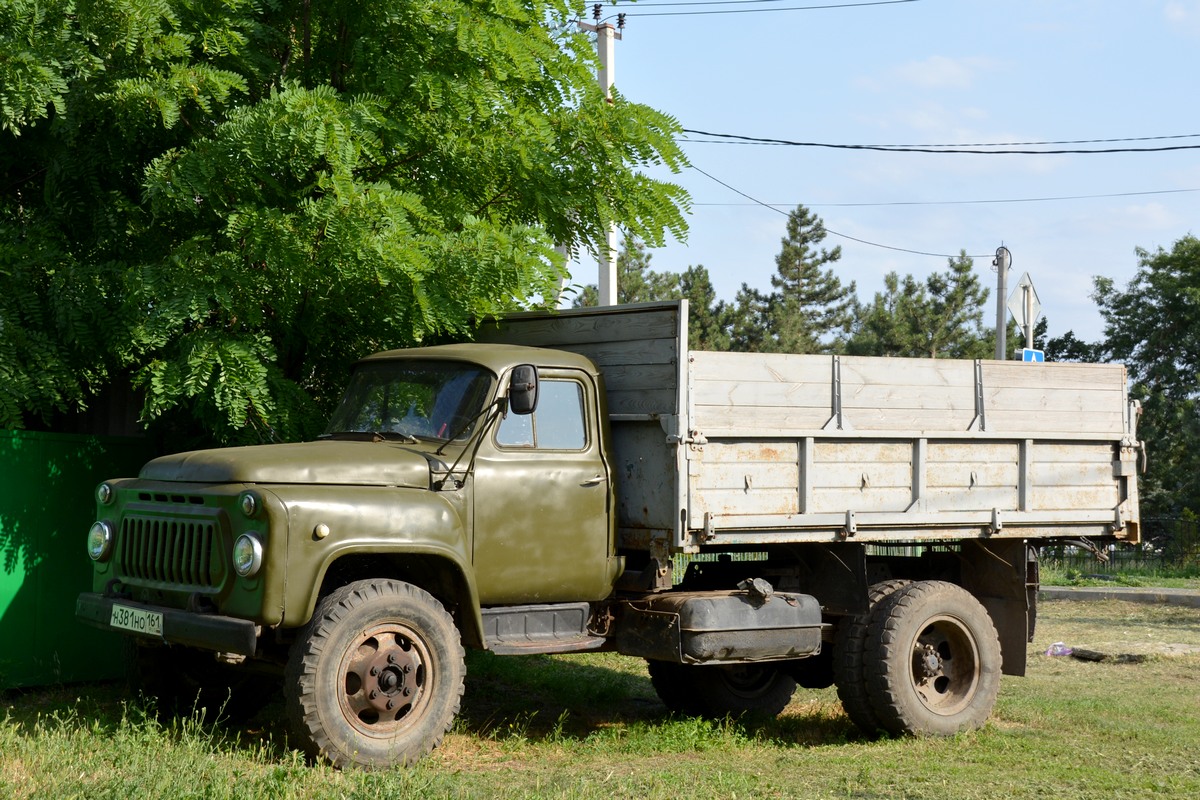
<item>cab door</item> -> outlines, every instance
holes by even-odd
[[[474,466],[474,563],[480,599],[484,605],[521,604],[597,600],[609,595],[618,564],[613,551],[612,479],[597,418],[597,391],[591,377],[580,370],[539,370],[538,404],[532,415],[507,414],[482,445]]]

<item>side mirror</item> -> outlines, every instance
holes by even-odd
[[[535,411],[538,399],[538,374],[535,365],[523,364],[514,367],[511,374],[509,392],[509,410],[516,415],[528,415]]]

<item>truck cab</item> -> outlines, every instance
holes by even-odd
[[[123,616],[134,628],[159,633],[163,640],[247,656],[260,652],[262,629],[285,631],[307,623],[326,580],[356,570],[363,561],[391,560],[395,577],[420,577],[447,590],[464,590],[471,602],[453,601],[468,641],[483,646],[480,606],[601,600],[610,594],[623,562],[616,555],[611,456],[601,377],[588,359],[571,353],[504,345],[446,345],[376,354],[358,363],[343,399],[319,441],[181,453],[149,461],[138,478],[108,481],[98,489],[99,517],[88,540],[96,567],[93,593],[79,602],[87,618],[116,625]],[[537,378],[536,403],[519,415],[508,406],[513,371],[521,367]],[[141,614],[124,611],[143,607],[163,610]]]

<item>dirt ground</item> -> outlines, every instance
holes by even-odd
[[[1040,602],[1036,632],[1030,651],[1044,652],[1058,641],[1073,649],[1097,652],[1113,658],[1123,655],[1200,655],[1200,609],[1162,603],[1146,604],[1121,601],[1079,602],[1060,600]]]

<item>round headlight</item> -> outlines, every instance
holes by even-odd
[[[239,503],[242,512],[246,517],[251,518],[257,513],[259,506],[259,500],[255,494],[251,492],[245,492],[240,496]]]
[[[234,570],[240,577],[250,577],[257,573],[262,564],[263,552],[262,543],[256,535],[251,533],[244,533],[238,537],[234,544],[232,556]]]
[[[105,521],[97,521],[90,528],[87,539],[87,546],[89,557],[95,561],[105,560],[110,555],[113,539],[113,531],[111,525]]]
[[[102,483],[97,487],[96,494],[96,498],[99,504],[103,505],[107,505],[112,501],[114,493],[110,484],[106,483]]]

